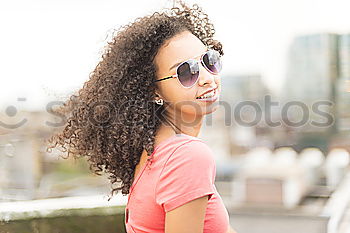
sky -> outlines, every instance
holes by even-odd
[[[4,111],[6,107],[13,105],[20,109],[33,110],[43,110],[49,100],[63,100],[70,94],[81,88],[100,58],[102,49],[112,30],[131,22],[136,18],[152,13],[156,10],[173,5],[172,1],[162,0],[130,0],[126,1],[98,0],[14,0],[0,2],[0,60],[1,66],[0,81],[0,111]],[[293,39],[298,36],[307,34],[328,32],[333,33],[350,33],[349,13],[350,1],[344,0],[236,0],[227,1],[219,0],[214,1],[206,0],[199,1],[188,0],[189,3],[198,3],[209,16],[215,27],[216,33],[215,37],[223,43],[224,55],[224,65],[222,74],[260,74],[268,87],[276,94],[283,92],[283,84],[285,77],[287,50]]]

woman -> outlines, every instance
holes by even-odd
[[[82,89],[67,102],[60,111],[67,115],[68,123],[60,134],[53,136],[50,140],[52,148],[58,145],[67,150],[69,155],[78,156],[85,155],[90,163],[90,168],[97,174],[102,171],[107,171],[112,184],[118,183],[122,186],[112,189],[112,193],[119,190],[124,194],[129,194],[125,214],[125,223],[127,232],[174,233],[225,233],[234,232],[230,226],[228,213],[214,184],[216,171],[214,153],[201,139],[197,138],[204,116],[216,110],[221,88],[219,74],[221,67],[221,56],[223,52],[221,43],[213,39],[215,31],[206,14],[195,4],[192,8],[180,1],[178,7],[138,19],[134,22],[120,29],[107,46],[101,60]]]

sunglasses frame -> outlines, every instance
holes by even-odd
[[[199,74],[194,84],[188,87],[184,86],[181,82],[178,77],[177,71],[180,66],[187,62],[191,60],[193,61],[193,60],[197,62],[198,65],[199,61],[203,67],[210,73],[216,75],[220,73],[221,72],[215,73],[211,71],[207,67],[204,63],[203,58],[207,53],[211,51],[215,51],[215,52],[219,53],[219,58],[223,57],[222,56],[217,50],[212,49],[208,49],[205,53],[202,54],[199,60],[193,59],[189,59],[180,63],[176,68],[176,73],[175,75],[167,76],[166,77],[153,81],[156,82],[161,81],[172,78],[177,78],[178,82],[185,88],[190,88],[194,86],[198,81],[199,79]]]

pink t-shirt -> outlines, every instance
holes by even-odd
[[[125,211],[125,224],[127,233],[164,233],[165,221],[165,213],[174,209],[192,200],[206,195],[210,195],[206,211],[204,223],[204,233],[226,233],[229,226],[229,215],[220,196],[215,187],[216,164],[212,150],[199,138],[184,134],[177,134],[163,141],[155,147],[153,155],[153,163],[144,163],[137,175],[131,187],[131,191],[128,196],[128,201]]]

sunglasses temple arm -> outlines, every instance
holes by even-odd
[[[177,77],[177,75],[171,75],[173,76],[168,76],[158,80],[153,81],[155,82],[162,81],[168,79]]]

